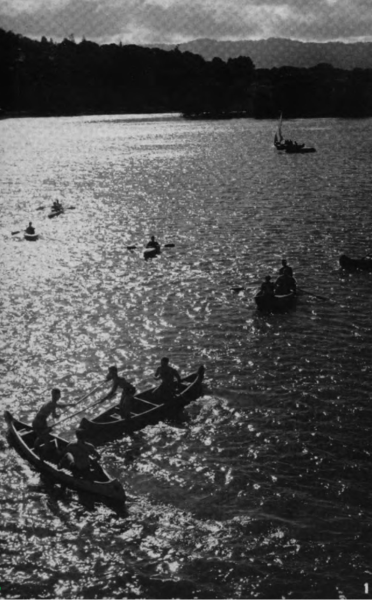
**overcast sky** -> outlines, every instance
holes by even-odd
[[[223,40],[261,39],[271,37],[282,37],[307,41],[324,41],[339,40],[347,42],[372,41],[372,0],[0,0],[0,27],[30,37],[41,39],[41,35],[58,41],[73,34],[77,42],[84,38],[101,43],[119,42],[139,44],[154,43],[179,43],[202,37]]]

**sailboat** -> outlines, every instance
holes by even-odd
[[[311,153],[316,152],[316,149],[312,147],[305,147],[305,144],[299,144],[296,142],[292,142],[292,140],[284,140],[282,133],[282,112],[280,115],[278,127],[277,131],[274,136],[274,145],[277,150],[282,151],[282,150],[289,154],[302,153]]]
[[[279,150],[284,150],[286,149],[286,145],[283,141],[282,128],[282,114],[281,112],[277,131],[275,134],[274,139],[274,146]]]

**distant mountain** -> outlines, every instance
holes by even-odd
[[[256,68],[263,68],[270,69],[275,67],[290,66],[304,68],[309,68],[321,63],[327,63],[336,68],[350,70],[356,68],[372,68],[372,43],[355,43],[329,42],[323,43],[303,42],[280,38],[270,38],[265,40],[227,41],[219,41],[208,39],[199,39],[177,45],[181,52],[189,51],[201,55],[204,59],[209,60],[218,57],[225,61],[230,58],[236,58],[240,56],[250,56]],[[160,44],[150,46],[168,50],[174,49],[176,45],[164,45]]]

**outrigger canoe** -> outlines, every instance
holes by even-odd
[[[297,301],[297,295],[292,292],[290,294],[282,295],[272,295],[259,293],[255,296],[255,300],[258,310],[265,312],[284,312],[294,307]]]
[[[79,428],[84,430],[86,439],[92,441],[96,444],[101,444],[126,434],[130,434],[167,418],[176,417],[183,408],[203,395],[202,383],[205,371],[204,366],[200,366],[198,371],[182,378],[181,391],[171,402],[166,402],[157,392],[158,388],[151,388],[135,395],[135,402],[133,411],[129,420],[121,417],[118,405],[113,406],[92,420],[82,418]]]
[[[34,448],[34,445],[37,435],[31,426],[20,421],[13,417],[9,411],[5,411],[4,415],[8,426],[9,440],[20,455],[25,458],[41,473],[46,476],[54,483],[60,484],[78,491],[86,492],[98,495],[121,503],[125,501],[125,493],[121,483],[116,479],[112,479],[98,463],[93,460],[90,472],[88,477],[81,478],[73,475],[71,471],[66,468],[57,469],[57,466],[61,457],[60,452],[67,446],[69,442],[59,437],[49,434],[49,439],[46,443],[45,454],[44,460],[41,459],[38,453]],[[40,447],[42,452],[43,446]]]
[[[339,261],[341,267],[346,270],[355,270],[372,271],[372,258],[352,259],[343,254],[340,256]]]

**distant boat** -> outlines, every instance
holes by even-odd
[[[294,154],[299,153],[303,154],[316,152],[316,149],[312,147],[305,147],[305,144],[299,144],[290,140],[284,140],[282,133],[282,112],[280,115],[278,127],[277,131],[274,136],[274,145],[276,149],[280,151],[284,151],[289,154]]]
[[[274,138],[274,146],[279,150],[285,150],[285,145],[283,142],[284,139],[282,133],[282,112],[280,115],[277,132],[275,133]]]
[[[353,259],[343,254],[340,256],[339,261],[341,268],[352,271],[359,270],[368,271],[372,271],[372,257],[366,257],[359,259]]]

